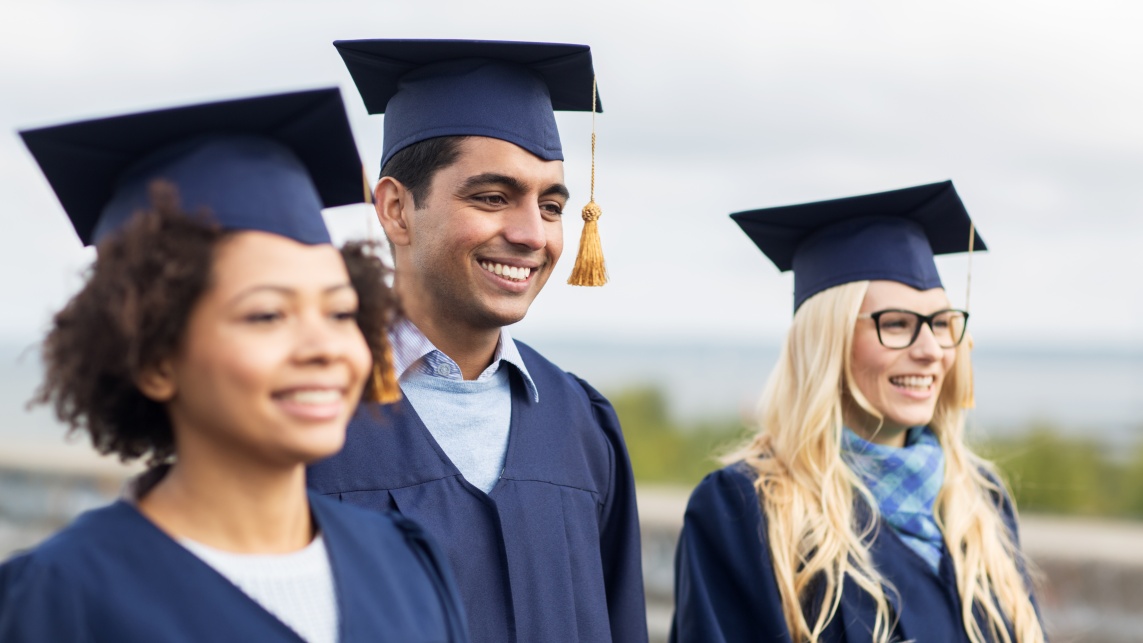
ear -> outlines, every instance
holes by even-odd
[[[173,369],[168,359],[163,361],[158,364],[145,368],[135,380],[135,384],[144,395],[154,401],[162,403],[168,402],[174,397],[177,390]]]
[[[412,193],[402,183],[389,176],[381,178],[374,190],[374,203],[378,220],[390,242],[395,246],[408,246],[410,242],[409,214],[415,209]]]

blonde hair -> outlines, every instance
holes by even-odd
[[[875,417],[882,418],[854,385],[851,360],[854,329],[869,283],[863,280],[831,288],[808,299],[797,311],[780,356],[763,393],[758,418],[761,430],[727,461],[742,460],[757,472],[755,484],[767,520],[771,557],[785,616],[793,641],[816,641],[839,609],[844,581],[848,578],[872,597],[877,607],[872,640],[888,642],[894,626],[883,580],[867,547],[878,521],[858,525],[854,509],[858,494],[876,508],[871,492],[841,459],[844,402],[847,398]],[[971,391],[970,339],[957,347],[956,360],[942,387],[930,426],[945,453],[945,478],[933,509],[952,559],[962,603],[962,621],[971,642],[1042,643],[1045,639],[1020,566],[1026,565],[1001,515],[1000,499],[1010,497],[992,466],[968,450],[963,438],[965,423],[963,403]],[[806,614],[816,589],[823,592],[818,614]],[[982,631],[974,616],[974,606],[982,612],[988,632]],[[1006,622],[1011,624],[1016,639],[1010,638]]]

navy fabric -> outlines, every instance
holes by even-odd
[[[361,163],[338,88],[332,88],[203,104],[90,120],[19,132],[44,173],[85,245],[95,243],[149,205],[148,190],[153,179],[172,182],[180,195],[180,206],[190,213],[207,212],[225,229],[269,231],[308,244],[329,242],[320,209],[365,201]]]
[[[384,125],[383,167],[396,151],[429,138],[458,135],[476,135],[502,139],[513,143],[546,160],[563,160],[562,148],[547,87],[538,76],[519,66],[478,59],[445,62],[418,69],[402,78],[399,91],[388,103]]]
[[[472,640],[482,643],[592,641],[593,643],[647,641],[639,530],[632,474],[618,421],[609,403],[590,386],[559,369],[524,344],[517,342],[521,355],[541,394],[539,403],[529,395],[517,370],[512,369],[512,418],[504,471],[489,495],[467,482],[434,440],[407,400],[391,406],[363,405],[350,424],[345,448],[339,455],[310,467],[309,484],[315,491],[375,510],[393,509],[416,520],[443,547],[453,567],[469,619]]]
[[[767,523],[753,484],[754,472],[741,462],[708,475],[695,490],[689,502],[676,555],[676,607],[669,641],[676,643],[723,643],[767,641],[791,641],[771,560]],[[892,588],[886,592],[897,622],[893,640],[916,640],[928,643],[967,643],[968,639],[960,618],[961,604],[951,560],[945,550],[937,575],[926,564],[882,521],[869,545],[874,564]],[[870,641],[876,608],[872,598],[847,578],[838,614],[828,624],[820,640],[824,643],[864,643]],[[1002,511],[1009,529],[1016,530],[1010,507],[1002,502]],[[820,588],[807,613],[815,616],[823,598]],[[978,610],[977,619],[983,628],[984,622]],[[859,520],[869,514],[859,511]]]
[[[133,215],[150,207],[150,186],[153,180],[169,181],[177,187],[181,207],[189,213],[206,212],[223,228],[234,230],[255,230],[274,233],[307,244],[330,243],[330,237],[321,216],[322,205],[315,187],[304,166],[288,148],[269,139],[246,136],[219,137],[215,136],[180,144],[171,149],[164,149],[128,171],[112,199],[103,210],[93,234],[94,243],[122,227]]]
[[[884,218],[869,218],[831,225],[800,244],[793,260],[795,299],[795,310],[811,296],[831,287],[855,281],[880,279],[900,282],[921,291],[942,286],[928,240],[920,226],[907,220]]]
[[[334,42],[371,114],[385,113],[382,169],[398,150],[434,137],[471,135],[491,137],[512,142],[544,160],[563,160],[563,154],[553,110],[591,111],[594,76],[590,48],[584,45],[545,43],[462,40],[409,40],[373,39]],[[597,111],[603,111],[597,99]]]
[[[121,501],[86,514],[37,548],[0,566],[0,639],[6,643],[42,643],[46,641],[138,643],[261,642],[302,643],[297,634],[200,559],[156,527],[128,503]],[[333,571],[339,615],[339,640],[343,643],[385,640],[416,642],[468,641],[456,587],[441,556],[419,528],[406,518],[361,511],[311,494],[310,502],[315,520],[322,531]]]
[[[860,196],[735,213],[730,216],[781,271],[793,270],[795,278],[794,295],[796,311],[810,296],[832,287],[861,280],[889,280],[903,283],[919,290],[941,287],[941,281],[933,259],[934,255],[968,251],[971,221],[951,181],[938,183]],[[973,232],[973,251],[987,250],[980,234]]]

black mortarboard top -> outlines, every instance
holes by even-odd
[[[331,242],[320,213],[322,208],[364,202],[361,165],[338,88],[332,88],[195,105],[72,123],[20,132],[85,244],[95,243],[124,224],[135,213],[149,208],[149,184],[162,178],[177,187],[181,208],[190,213],[207,211],[223,228],[271,232],[308,244]]]
[[[923,290],[942,286],[933,255],[986,249],[951,181],[866,195],[736,213],[731,216],[754,242],[781,271],[794,270],[795,311],[812,295],[837,285],[864,280],[892,280]]]
[[[564,160],[553,110],[592,111],[595,79],[590,49],[587,45],[499,41],[370,39],[334,41],[370,114],[385,114],[382,169],[396,152],[415,143],[435,137],[459,135],[485,136],[509,141],[545,160]],[[596,111],[603,112],[596,97]]]

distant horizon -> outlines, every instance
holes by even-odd
[[[1143,436],[1143,351],[1107,344],[1084,347],[990,342],[978,345],[973,358],[978,404],[970,417],[970,425],[996,435],[1014,435],[1035,426],[1053,426],[1066,435],[1089,438],[1111,449],[1134,448]],[[562,336],[538,332],[534,336],[522,330],[514,333],[564,369],[585,379],[606,395],[617,396],[632,390],[655,388],[662,392],[670,417],[682,423],[740,420],[750,417],[781,350],[779,342],[757,339],[747,342],[721,336],[676,339]],[[0,436],[56,439],[61,431],[48,408],[24,409],[43,373],[33,344],[0,342]]]
[[[728,350],[738,347],[744,349],[779,348],[784,340],[782,336],[738,337],[728,333],[710,334],[651,335],[619,332],[598,336],[581,332],[564,334],[548,329],[532,332],[518,325],[508,327],[513,338],[531,345],[545,345],[641,348],[659,348],[670,346],[685,349],[711,348]],[[1000,356],[1017,355],[1023,357],[1041,356],[1060,357],[1070,356],[1105,357],[1143,360],[1143,342],[1125,342],[1119,340],[1060,342],[1058,338],[1040,340],[1025,338],[986,337],[983,342],[979,337],[973,351]],[[0,333],[0,356],[29,350],[31,354],[43,338]]]

